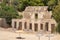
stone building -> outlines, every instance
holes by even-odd
[[[41,30],[45,32],[49,32],[47,31],[53,32],[53,31],[57,24],[55,20],[54,20],[52,16],[52,12],[47,10],[48,8],[48,6],[30,6],[26,7],[26,9],[21,13],[23,16],[23,18],[21,19],[12,19],[12,27],[13,29],[22,30],[29,30],[33,32],[37,32]]]

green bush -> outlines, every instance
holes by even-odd
[[[18,19],[22,19],[23,17],[23,15],[21,15],[17,16]]]
[[[60,22],[59,22],[57,27],[56,30],[59,34],[60,32]]]
[[[4,5],[6,6],[2,6],[1,5],[2,9],[0,9],[0,18],[5,18],[7,23],[7,24],[11,25],[11,19],[13,18],[17,18],[17,16],[19,16],[17,11],[16,10],[13,6],[8,6]]]

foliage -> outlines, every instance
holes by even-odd
[[[47,6],[47,3],[50,1],[48,0],[43,0],[44,6]]]
[[[18,14],[16,10],[11,6],[2,6],[2,8],[0,10],[0,16],[1,18],[5,18],[8,24],[11,24],[11,19],[13,18],[17,18]]]
[[[53,16],[57,22],[60,22],[60,5],[58,5],[54,8],[56,9],[53,9]]]
[[[49,6],[49,10],[53,10],[53,8],[55,8],[57,4],[57,0],[52,0],[48,1],[47,5]]]
[[[31,0],[33,1],[29,0],[31,1],[29,2],[31,6],[43,6],[44,5],[42,0]]]
[[[28,6],[28,2],[25,0],[13,0],[12,5],[12,7],[13,5],[15,9],[20,12],[23,11],[24,11],[25,7]]]
[[[43,6],[44,5],[42,0],[13,0],[13,3],[12,3],[15,8],[19,11],[24,11],[24,9],[28,6]]]
[[[60,32],[60,22],[59,22],[57,27],[56,30],[59,34]]]
[[[17,16],[18,19],[22,19],[23,17],[23,15],[21,15]]]

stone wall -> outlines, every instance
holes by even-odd
[[[0,27],[8,27],[8,24],[7,24],[5,19],[4,18],[0,18]]]

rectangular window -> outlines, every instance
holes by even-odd
[[[35,14],[35,19],[38,19],[38,14]]]

